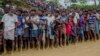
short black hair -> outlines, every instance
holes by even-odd
[[[16,11],[22,13],[23,13],[23,10],[19,9],[19,10]]]
[[[36,12],[36,9],[32,9],[32,10],[29,11],[31,12],[33,11]]]

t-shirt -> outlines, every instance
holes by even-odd
[[[72,24],[71,20],[69,20],[66,25],[66,34],[70,35],[71,33],[72,35]]]
[[[85,21],[83,15],[81,15],[79,21],[79,27],[83,27]]]
[[[47,17],[47,22],[48,26],[52,26],[50,25],[54,22],[55,18],[54,16],[50,16],[52,17]]]
[[[89,19],[89,23],[92,24],[95,22],[96,17],[93,15],[91,15]]]
[[[29,26],[27,24],[27,18],[26,20],[27,16],[24,16],[24,22],[25,20],[24,27],[24,28],[28,28]]]
[[[29,20],[33,22],[39,22],[39,16],[31,16],[29,17],[30,16],[26,17],[26,20]],[[32,22],[33,30],[37,30],[38,28],[37,24],[33,23]]]
[[[45,29],[46,26],[47,16],[40,16],[39,20],[40,19],[39,29]]]
[[[9,14],[5,14],[2,19],[1,21],[4,22],[4,31],[8,31],[14,29],[15,27],[15,22],[18,22],[17,17],[14,13],[11,17]]]
[[[61,16],[61,18],[65,23],[67,19],[67,16]]]
[[[100,14],[98,13],[95,14],[96,17],[96,21],[100,23]]]
[[[74,15],[73,21],[76,25],[77,23],[78,18],[79,20],[79,14],[75,12],[75,17]],[[73,13],[68,14],[71,15],[73,15]]]
[[[98,13],[95,14],[95,15],[98,21],[99,19],[100,21],[100,14]]]
[[[23,16],[18,16],[17,19],[18,17],[19,25],[16,27],[20,28],[23,28],[24,24],[23,24],[25,21]]]

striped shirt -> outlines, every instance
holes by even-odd
[[[92,24],[95,22],[96,17],[93,15],[91,15],[89,19],[89,23]]]

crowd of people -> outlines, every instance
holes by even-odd
[[[10,8],[6,10],[9,12],[7,12],[2,16],[0,16],[0,49],[1,49],[0,51],[5,50],[9,51],[10,50],[16,50],[22,48],[28,49],[29,48],[39,48],[41,49],[51,47],[66,46],[64,45],[74,44],[78,42],[89,41],[95,41],[99,39],[100,37],[100,10],[92,9],[80,9],[82,10],[76,9],[56,10],[50,11],[52,10],[38,10],[34,9],[27,11],[25,11],[21,9],[13,9],[12,7],[8,7]]]

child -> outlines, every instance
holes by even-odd
[[[72,21],[72,16],[69,16],[66,26],[66,30],[67,38],[67,44],[69,44],[71,38],[72,32],[72,28],[73,22],[72,24],[73,19]]]
[[[84,38],[83,27],[84,29],[84,15],[80,15],[80,18],[78,23],[79,25],[79,39],[78,37],[79,41],[81,41],[81,43]]]
[[[62,31],[62,45],[65,45],[66,41],[66,25],[67,17],[66,12],[62,12],[61,16],[62,26],[63,30]]]
[[[29,46],[29,36],[28,29],[29,25],[28,27],[27,22],[28,20],[25,18],[28,16],[28,12],[26,11],[22,12],[24,13],[23,17],[24,15],[25,24],[24,22],[24,27],[23,40],[23,44],[25,48],[28,48]]]
[[[62,45],[65,45],[66,41],[66,23],[63,23],[62,26]]]
[[[24,28],[23,30],[24,24],[25,20],[24,22],[24,17],[22,15],[22,10],[19,10],[15,13],[17,14],[17,18],[19,23],[16,28],[16,37],[17,35],[16,40],[16,49],[17,47],[22,48],[23,46],[23,38],[22,37]]]

